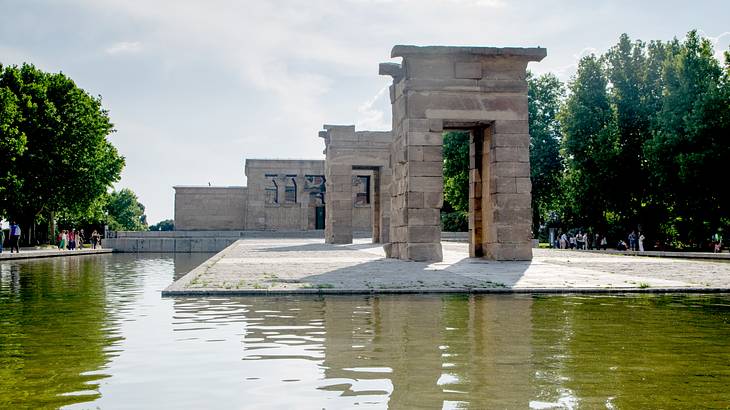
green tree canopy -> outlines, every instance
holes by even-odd
[[[150,226],[150,231],[174,231],[174,221],[171,219],[167,219],[161,221],[154,225]]]
[[[677,233],[676,240],[698,246],[708,239],[717,228],[730,223],[730,194],[722,176],[727,175],[730,156],[730,78],[728,74],[730,63],[726,58],[724,70],[715,56],[710,40],[700,38],[695,31],[689,33],[684,42],[674,41],[668,45],[669,51],[663,66],[663,96],[660,109],[657,114],[653,136],[644,146],[649,165],[651,188],[660,194],[655,197],[660,205],[670,211],[670,217],[664,225],[664,231]]]
[[[2,147],[3,173],[0,177],[0,214],[30,224],[56,213],[83,213],[104,195],[114,182],[119,180],[124,160],[106,137],[114,131],[107,111],[102,107],[101,98],[91,96],[62,73],[46,73],[29,64],[0,67],[0,147]]]
[[[135,193],[127,187],[119,191],[114,191],[110,194],[105,207],[107,214],[108,212],[107,223],[110,230],[121,231],[143,231],[148,229],[146,219],[146,215],[144,214],[145,208],[139,201]]]
[[[563,162],[560,153],[560,141],[562,136],[558,119],[558,114],[565,92],[562,82],[554,74],[546,74],[536,77],[528,72],[528,101],[530,144],[531,179],[532,187],[533,233],[537,238],[539,226],[546,221],[550,212],[561,208],[560,200],[562,191],[561,187],[563,166]]]

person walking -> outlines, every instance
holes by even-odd
[[[59,242],[59,249],[64,250],[66,250],[66,248],[68,237],[66,229],[61,232],[61,238]]]
[[[644,252],[644,246],[645,236],[640,231],[638,241],[639,252]]]
[[[19,254],[19,243],[21,232],[20,226],[16,224],[13,220],[10,225],[10,243],[11,255],[14,249]]]

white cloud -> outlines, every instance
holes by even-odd
[[[111,55],[127,53],[136,53],[142,50],[142,46],[140,42],[117,42],[110,46],[105,49],[106,53]]]
[[[388,98],[389,82],[377,92],[373,97],[366,101],[358,107],[358,116],[355,124],[357,130],[382,130],[386,131],[392,128],[389,115],[390,109],[390,99]]]

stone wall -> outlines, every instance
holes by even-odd
[[[313,191],[313,183],[309,180],[324,176],[324,160],[269,160],[247,159],[245,166],[245,173],[247,177],[248,199],[245,215],[246,224],[244,229],[251,230],[304,230],[313,229],[316,216],[316,205],[310,195]]]
[[[371,230],[374,242],[386,243],[389,239],[390,207],[389,195],[391,175],[389,163],[390,153],[390,144],[392,137],[390,132],[356,131],[354,125],[324,125],[324,131],[319,132],[325,143],[325,172],[327,191],[325,238],[328,243],[352,243],[353,231]],[[358,192],[352,188],[358,185],[358,177],[369,177],[368,203],[357,204]]]
[[[238,230],[245,229],[245,213],[247,198],[247,187],[207,187],[175,186],[175,214],[174,218],[176,229],[181,231],[190,230]]]
[[[391,195],[391,243],[386,249],[390,257],[421,261],[442,261],[440,239],[440,209],[443,203],[442,146],[444,129],[467,130],[471,132],[470,212],[471,256],[484,256],[495,260],[531,259],[531,208],[526,69],[528,61],[540,61],[547,53],[544,48],[439,47],[394,46],[390,57],[403,57],[402,65],[390,63],[381,64],[380,73],[394,77],[390,92],[393,115],[393,143],[391,149],[393,176]]]
[[[115,252],[150,253],[176,253],[219,252],[237,240],[259,238],[265,239],[274,238],[323,238],[323,231],[280,231],[276,232],[264,231],[206,231],[130,231],[108,232],[108,237],[102,240],[103,247],[107,249],[112,248]]]

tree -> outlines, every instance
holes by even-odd
[[[627,34],[622,34],[618,43],[605,54],[602,59],[606,64],[606,71],[610,84],[609,95],[612,107],[615,109],[618,132],[617,147],[617,178],[622,182],[613,188],[616,197],[621,199],[623,205],[613,210],[624,221],[627,229],[633,229],[638,225],[642,225],[643,229],[656,227],[658,220],[664,218],[663,209],[653,206],[652,195],[647,179],[648,171],[643,146],[651,138],[654,119],[661,106],[663,82],[661,71],[665,56],[665,45],[658,41],[651,42],[648,46],[642,41],[631,42]]]
[[[146,215],[144,215],[145,207],[139,202],[135,193],[127,187],[119,191],[114,191],[109,195],[105,209],[108,214],[107,223],[110,230],[121,231],[143,231],[148,229],[146,219]]]
[[[174,221],[170,219],[167,219],[149,227],[150,231],[174,231]]]
[[[727,225],[730,215],[730,195],[720,176],[726,174],[730,155],[730,79],[728,73],[730,69],[730,61],[726,58],[724,71],[715,58],[711,43],[692,30],[682,44],[676,40],[669,45],[669,51],[663,66],[663,78],[664,84],[661,108],[657,115],[653,136],[644,146],[651,173],[652,189],[657,192],[656,199],[660,205],[669,210],[670,217],[663,226],[663,233],[678,244],[685,244],[696,247],[702,245],[719,226]]]
[[[94,97],[76,86],[74,82],[62,73],[46,73],[29,64],[4,67],[0,73],[0,97],[3,101],[0,111],[0,123],[3,130],[10,129],[18,142],[9,144],[16,147],[15,159],[9,163],[7,183],[3,184],[4,194],[0,196],[0,213],[32,227],[41,219],[52,220],[54,213],[82,213],[107,192],[112,183],[119,180],[124,160],[106,137],[114,131],[107,112],[102,106],[100,97]],[[2,145],[10,141],[3,132]],[[23,135],[26,143],[20,145]],[[22,150],[16,148],[22,145]]]
[[[443,155],[444,163],[443,167],[444,183],[444,204],[442,215],[442,221],[443,229],[449,231],[468,231],[469,191],[469,132],[451,131],[444,134],[443,145]]]
[[[615,186],[620,183],[616,169],[619,165],[616,161],[620,150],[615,112],[610,103],[607,91],[608,80],[599,59],[592,55],[580,59],[576,77],[569,83],[570,94],[559,115],[560,122],[564,137],[562,143],[567,168],[564,182],[567,219],[580,226],[603,229],[607,216],[620,208],[621,199],[616,196]]]
[[[558,114],[565,92],[562,82],[554,74],[546,74],[536,77],[528,72],[528,104],[529,120],[533,223],[533,236],[537,237],[540,225],[548,219],[550,212],[556,211],[561,207],[559,202],[562,196],[562,180],[563,163],[560,153],[560,141],[562,136],[558,119]]]
[[[13,171],[15,167],[15,163],[25,150],[27,141],[26,136],[18,125],[22,119],[18,98],[16,95],[6,88],[0,87],[0,165],[0,197],[5,197],[18,188],[19,181]],[[3,67],[0,63],[0,74],[4,71]],[[0,215],[4,214],[5,210],[0,208]]]

